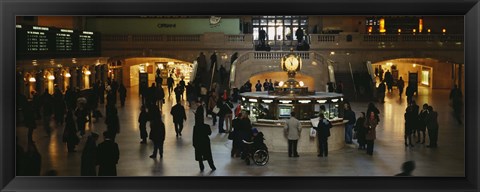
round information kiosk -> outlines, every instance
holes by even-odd
[[[313,118],[318,117],[319,113],[324,113],[325,117],[329,119],[333,126],[330,130],[331,134],[329,138],[329,151],[341,149],[345,146],[344,133],[344,121],[339,114],[343,106],[343,94],[327,92],[320,92],[310,91],[302,83],[295,80],[295,73],[301,69],[302,63],[301,57],[293,53],[293,52],[283,57],[281,61],[281,68],[288,73],[289,79],[275,87],[274,91],[264,92],[246,92],[240,94],[242,109],[250,111],[250,117],[254,126],[264,133],[265,137],[265,142],[270,151],[281,152],[286,152],[288,149],[288,143],[283,128],[285,124],[285,120],[289,118],[292,111],[297,114],[295,118],[299,119],[302,125],[302,130],[298,144],[298,152],[318,152],[318,146],[317,137],[310,137],[310,129],[316,125],[312,125]]]

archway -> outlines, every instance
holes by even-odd
[[[435,59],[427,58],[396,58],[398,59],[393,59],[372,63],[372,67],[375,74],[377,70],[378,72],[377,76],[381,75],[380,74],[380,67],[383,69],[384,73],[388,70],[391,72],[394,78],[394,82],[400,77],[402,77],[406,84],[406,86],[409,80],[409,74],[412,73],[416,74],[418,78],[418,85],[430,88],[441,89],[451,89],[455,81],[455,70],[454,68],[456,64],[446,62]],[[379,77],[376,78],[379,80]]]

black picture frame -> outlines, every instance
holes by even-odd
[[[480,5],[478,0],[392,0],[388,1],[374,0],[363,1],[353,0],[275,0],[256,1],[252,0],[205,0],[201,1],[191,0],[158,0],[154,1],[114,0],[96,1],[90,0],[50,1],[45,0],[31,1],[25,0],[11,1],[1,0],[0,5],[1,20],[0,89],[0,120],[1,124],[0,133],[0,188],[4,191],[150,191],[243,191],[247,190],[288,191],[296,190],[313,191],[470,191],[479,191],[479,141],[478,103],[480,86],[478,78],[479,70],[480,20]],[[276,15],[274,14],[303,15],[465,15],[465,77],[465,155],[465,177],[410,177],[406,178],[386,177],[101,177],[15,177],[15,83],[15,44],[15,16],[22,15]]]

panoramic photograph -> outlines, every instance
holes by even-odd
[[[312,176],[329,177],[368,176],[465,177],[465,73],[464,16],[406,15],[371,15],[349,16],[315,15],[132,15],[126,16],[16,16],[16,176],[143,176],[158,177],[241,176]]]

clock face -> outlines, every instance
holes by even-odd
[[[300,63],[298,58],[297,60],[297,58],[293,56],[290,56],[286,58],[284,64],[285,69],[289,71],[296,71],[298,70],[300,66],[299,67]]]

